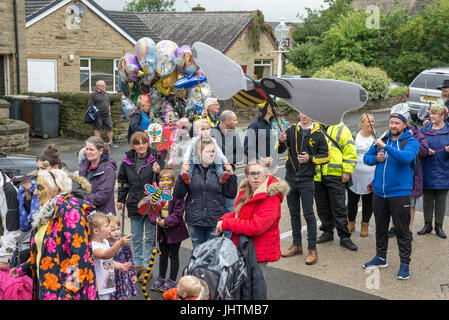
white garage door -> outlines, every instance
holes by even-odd
[[[28,59],[28,92],[57,92],[57,60],[29,59]]]

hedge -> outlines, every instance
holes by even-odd
[[[86,139],[94,134],[91,124],[83,124],[85,114],[87,110],[87,104],[90,94],[86,93],[55,92],[43,93],[35,93],[29,92],[24,95],[43,97],[47,97],[57,99],[61,101],[59,112],[59,133],[66,138],[81,139]],[[125,118],[122,111],[120,101],[120,94],[109,94],[111,105],[111,113],[113,125],[114,141],[118,143],[127,142],[127,134],[129,123]],[[102,132],[102,136],[106,141],[106,132]]]

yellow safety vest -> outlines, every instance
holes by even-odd
[[[314,178],[315,181],[321,181],[321,175],[342,176],[342,173],[352,174],[357,163],[357,150],[350,130],[341,122],[340,124],[328,127],[326,131],[327,135],[334,139],[340,146],[342,151],[325,135],[328,143],[330,158],[329,163],[322,165],[318,165],[316,168],[316,174]]]

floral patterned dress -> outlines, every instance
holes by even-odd
[[[116,287],[116,291],[111,294],[111,300],[124,300],[130,297],[137,295],[137,291],[132,281],[132,277],[137,275],[131,249],[129,245],[121,247],[113,259],[115,261],[123,264],[128,262],[132,262],[132,266],[128,272],[123,271],[119,270],[115,270]]]
[[[31,241],[31,251],[29,260],[16,268],[20,276],[26,274],[33,278],[33,298],[40,300],[97,300],[97,289],[89,227],[87,221],[87,215],[92,209],[91,205],[68,194],[63,194],[58,198],[53,215],[46,228],[41,247],[41,259],[38,267],[36,260],[38,250],[35,240],[37,229],[33,229]],[[36,274],[39,266],[39,280]]]

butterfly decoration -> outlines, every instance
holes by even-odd
[[[160,211],[165,204],[165,202],[173,199],[173,197],[169,194],[169,190],[167,190],[163,187],[154,182],[153,184],[146,184],[144,187],[144,192],[145,196],[144,197],[139,204],[138,210],[139,214],[144,215],[148,213],[149,215],[154,214]]]
[[[148,130],[148,134],[150,138],[150,142],[152,143],[156,143],[161,141],[162,133],[162,127],[160,124],[156,123],[153,123],[149,125]]]
[[[173,137],[172,130],[170,126],[164,126],[162,130],[162,134],[161,138],[159,142],[155,143],[156,150],[159,151],[165,150],[169,148],[173,145]]]

